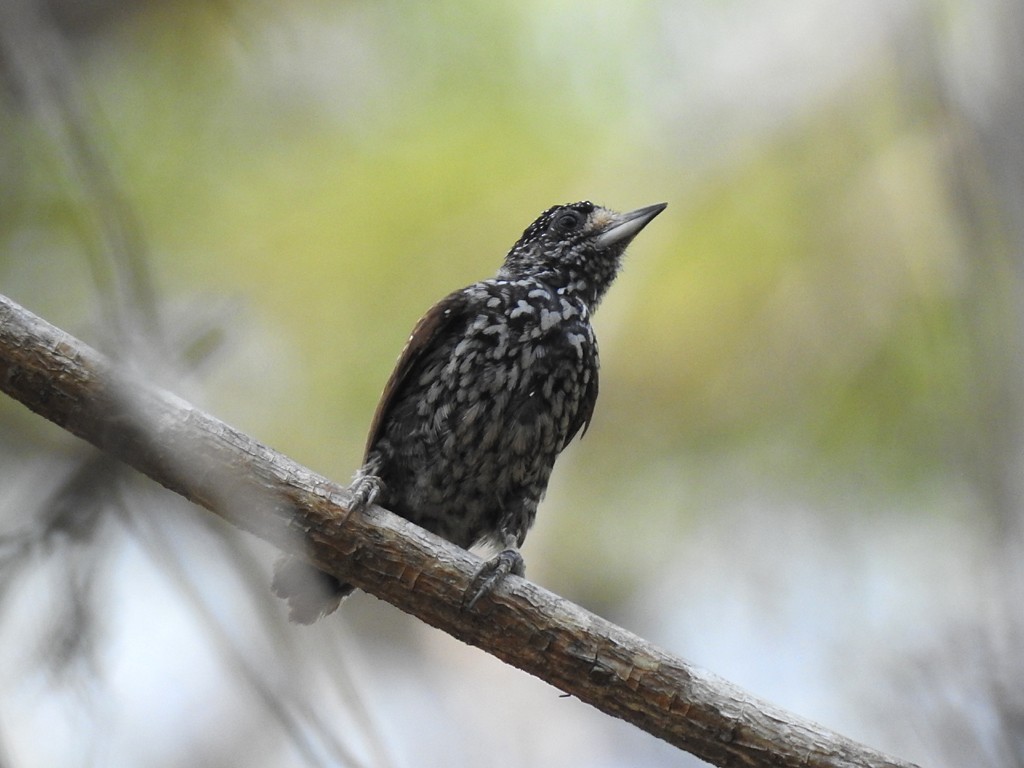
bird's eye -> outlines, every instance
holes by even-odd
[[[578,213],[574,211],[567,211],[559,215],[556,219],[555,223],[557,228],[563,232],[570,232],[578,228],[582,221],[582,216]]]

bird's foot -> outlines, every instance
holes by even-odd
[[[361,513],[372,506],[383,490],[383,482],[378,476],[363,468],[357,472],[347,490],[352,498],[344,519],[354,513]]]
[[[472,609],[479,599],[491,593],[505,578],[510,573],[519,576],[525,576],[525,563],[517,548],[509,547],[500,552],[489,560],[479,569],[467,591],[466,607]]]

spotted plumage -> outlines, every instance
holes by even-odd
[[[623,252],[634,236],[666,206],[662,203],[622,215],[585,201],[549,208],[523,232],[494,278],[475,283],[442,299],[418,322],[383,392],[370,429],[363,466],[351,487],[360,506],[375,502],[464,548],[487,541],[502,551],[483,567],[467,603],[471,605],[509,573],[524,573],[519,550],[532,523],[559,452],[590,423],[598,393],[598,347],[589,318],[619,271]],[[328,587],[328,600],[309,583],[310,566],[289,558],[277,568],[274,591],[289,599],[292,620],[308,623],[336,607],[338,599],[353,590],[321,572],[320,581]]]

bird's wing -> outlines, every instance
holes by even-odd
[[[383,391],[372,421],[366,446],[364,461],[368,460],[370,451],[380,436],[385,419],[394,399],[411,372],[422,358],[435,344],[437,339],[442,337],[450,327],[464,317],[467,304],[467,297],[464,289],[452,293],[434,305],[419,321],[414,328]]]
[[[585,391],[577,414],[570,427],[562,447],[566,447],[582,428],[581,438],[586,433],[594,411],[598,395],[598,370],[596,367]]]

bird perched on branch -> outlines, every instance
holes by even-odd
[[[617,275],[626,246],[667,204],[658,204],[621,214],[586,201],[552,207],[534,221],[510,250],[496,276],[454,292],[435,304],[415,327],[383,393],[370,429],[364,462],[351,486],[357,511],[375,502],[464,548],[487,540],[501,550],[481,568],[466,598],[470,608],[509,573],[524,575],[524,562],[519,552],[543,496],[556,458],[576,434],[587,429],[598,394],[598,346],[589,318]],[[274,593],[288,600],[291,620],[307,624],[334,610],[341,599],[355,589],[297,558],[287,557],[278,563],[273,584]]]

